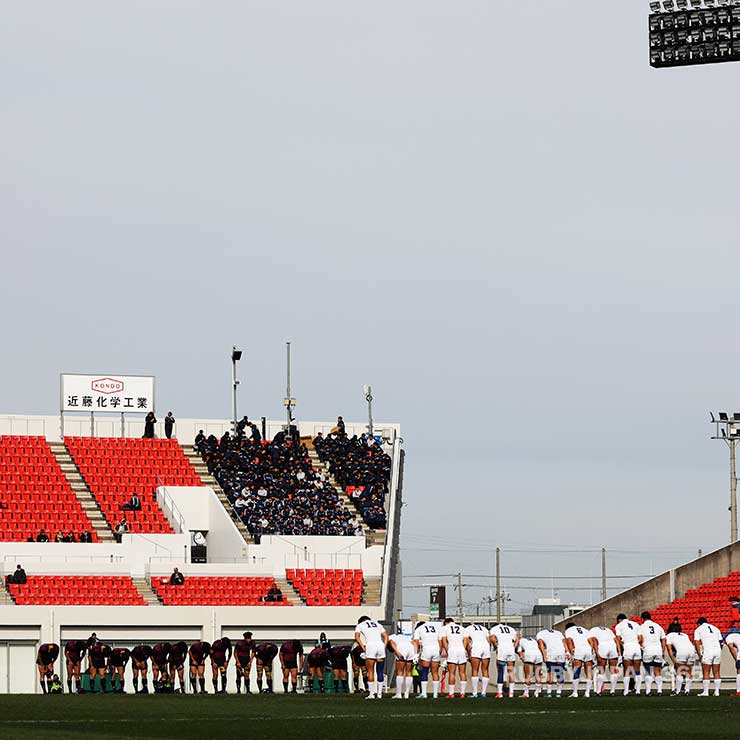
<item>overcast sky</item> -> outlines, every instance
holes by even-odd
[[[160,406],[183,416],[229,416],[229,347],[235,342],[246,350],[240,402],[252,417],[282,415],[284,340],[293,340],[298,418],[364,417],[362,383],[373,383],[378,418],[401,422],[408,455],[403,526],[405,574],[492,573],[491,546],[504,546],[504,575],[574,576],[598,575],[601,545],[610,547],[610,572],[643,575],[724,543],[729,535],[726,449],[708,438],[707,410],[740,408],[737,397],[738,221],[738,65],[656,71],[648,66],[646,0],[549,0],[314,2],[3,2],[0,29],[0,218],[2,345],[0,413],[53,413],[57,407],[59,371],[154,373]],[[537,596],[511,579],[513,611]],[[581,554],[514,553],[531,547],[583,549]],[[408,591],[409,606],[424,605],[425,593]],[[470,588],[464,598],[474,603],[485,590]]]

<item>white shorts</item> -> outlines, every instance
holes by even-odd
[[[407,645],[407,646],[399,648],[400,659],[406,661],[412,661],[415,656],[415,651],[412,645]]]
[[[632,661],[637,661],[642,660],[642,651],[638,643],[628,644],[623,646],[623,660]]]
[[[454,647],[448,649],[447,663],[449,664],[462,665],[467,664],[468,660],[467,654],[464,648]]]
[[[491,655],[491,650],[489,645],[475,645],[474,643],[471,647],[471,657],[479,659],[484,660],[490,659]]]
[[[423,645],[422,643],[420,657],[420,661],[425,662],[440,662],[440,654],[439,647],[434,645]]]
[[[529,653],[525,651],[521,656],[522,661],[525,663],[538,665],[542,664],[542,658],[541,654]]]
[[[573,660],[583,662],[594,662],[594,655],[593,651],[589,648],[579,648],[574,652],[573,656]]]
[[[597,654],[599,658],[606,660],[615,660],[618,656],[616,646],[614,643],[609,643],[602,645],[598,646]]]
[[[647,664],[655,664],[662,665],[664,661],[663,660],[663,656],[661,648],[645,648],[643,652],[643,662]]]
[[[702,655],[701,660],[702,665],[720,665],[721,661],[721,652],[715,651],[707,651],[705,650]]]
[[[366,644],[365,653],[366,659],[375,660],[385,660],[386,654],[386,650],[385,645],[381,642],[376,642]]]
[[[688,653],[679,653],[675,656],[675,660],[677,664],[693,665],[696,660],[696,655],[695,651]]]
[[[497,651],[496,660],[499,662],[516,662],[516,654],[512,651],[506,650],[508,651]]]

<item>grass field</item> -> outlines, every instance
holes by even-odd
[[[740,716],[740,699],[731,694],[720,698],[678,697],[605,697],[582,699],[447,700],[365,701],[362,696],[213,696],[166,695],[130,696],[96,694],[80,696],[35,696],[13,695],[0,697],[0,737],[4,740],[70,740],[74,738],[93,738],[130,740],[138,738],[169,739],[264,738],[314,740],[367,740],[453,737],[510,740],[534,738],[562,739],[639,738],[737,738]]]

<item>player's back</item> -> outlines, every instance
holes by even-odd
[[[513,650],[517,637],[517,631],[508,625],[502,624],[497,624],[491,628],[490,633],[492,637],[495,637],[498,649]]]
[[[460,649],[464,648],[464,630],[461,625],[454,622],[452,622],[442,626],[441,636],[447,639],[448,648]]]
[[[719,629],[715,626],[705,622],[696,628],[694,638],[697,641],[701,641],[703,651],[721,651],[721,647],[722,635]]]
[[[595,626],[589,632],[589,636],[597,640],[598,644],[608,644],[616,642],[616,635],[608,628],[601,626]]]
[[[628,619],[623,619],[615,626],[615,631],[624,645],[633,645],[639,642],[638,639],[640,625],[632,620]]]
[[[564,635],[566,639],[571,640],[576,650],[590,650],[589,635],[589,630],[586,629],[580,626],[573,626],[566,629]]]
[[[481,625],[474,623],[465,628],[465,634],[470,640],[473,645],[477,647],[489,645],[489,633],[487,629]]]
[[[562,633],[556,630],[550,629],[543,629],[538,632],[536,636],[537,642],[542,641],[549,656],[559,656],[564,655],[565,651],[563,641],[564,641],[564,637]]]
[[[689,655],[695,652],[694,645],[690,638],[687,634],[683,633],[672,632],[666,635],[666,642],[669,646],[673,647],[677,655]]]
[[[652,620],[645,620],[639,629],[639,635],[642,639],[643,648],[648,647],[657,648],[661,646],[663,637],[665,639],[665,632],[661,626]]]
[[[366,644],[374,644],[383,642],[383,634],[385,631],[382,624],[374,620],[366,620],[358,624],[355,631],[362,636]]]
[[[415,630],[413,635],[413,639],[421,643],[421,645],[437,645],[441,636],[441,624],[436,622],[427,622],[418,626]]]

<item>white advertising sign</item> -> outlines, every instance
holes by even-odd
[[[61,412],[96,412],[138,414],[145,414],[154,410],[154,376],[126,376],[107,374],[90,375],[70,374],[61,374]]]

